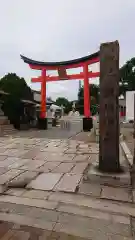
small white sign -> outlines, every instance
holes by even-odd
[[[134,97],[135,91],[127,91],[126,94],[126,119],[127,121],[134,120]]]

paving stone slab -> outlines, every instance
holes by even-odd
[[[130,225],[131,224],[130,217],[131,216],[125,216],[113,214],[111,216],[112,222],[120,223]]]
[[[18,176],[13,179],[14,180],[9,181],[8,186],[11,187],[22,188],[24,187],[32,180],[38,175],[38,172],[30,171],[26,171],[24,172]]]
[[[82,174],[87,167],[88,165],[88,163],[76,163],[76,164],[71,171],[71,173],[78,174]]]
[[[34,158],[36,160],[41,160],[48,161],[48,158],[46,158],[50,156],[49,155],[47,152],[39,151],[41,152],[37,154]]]
[[[22,215],[24,216],[33,218],[33,221],[38,218],[39,219],[44,221],[48,221],[55,222],[57,221],[58,217],[60,214],[61,213],[54,210],[41,208],[33,207],[21,204],[6,203],[2,203],[0,202],[1,211],[2,213],[17,214]]]
[[[14,224],[13,229],[16,232],[23,232],[21,231],[29,233],[30,237],[29,236],[29,240],[49,240],[49,239],[51,240],[51,238],[48,237],[51,235],[51,231],[47,230],[43,230],[38,228],[30,227],[31,226],[22,225]],[[24,239],[25,240],[24,237],[22,240]]]
[[[28,217],[15,214],[10,214],[0,213],[0,220],[5,221],[12,222],[16,224],[23,225],[32,226],[32,227],[41,229],[53,231],[51,230],[54,228],[55,224],[54,222],[45,221],[35,218],[35,219]]]
[[[7,157],[8,156],[0,155],[0,161],[2,161],[6,159]]]
[[[29,150],[35,147],[35,145],[28,145],[24,143],[15,143],[8,145],[8,149],[16,149],[25,150]]]
[[[63,153],[68,154],[76,154],[77,151],[75,147],[75,149],[71,148],[64,151],[66,152]]]
[[[23,155],[22,154],[22,158],[31,159],[35,158],[37,154],[38,155],[40,152],[40,148],[38,147],[36,147],[28,151]]]
[[[51,192],[47,191],[35,190],[28,190],[24,192],[23,197],[25,197],[33,199],[33,198],[38,199],[47,199],[48,196],[50,196]]]
[[[28,232],[20,231],[16,232],[18,231],[13,231],[13,235],[11,236],[10,240],[19,240],[17,239],[24,240],[22,239],[26,240],[29,240],[30,238],[30,233]],[[7,240],[9,240],[8,238]]]
[[[18,160],[18,158],[14,157],[7,157],[4,161],[0,161],[0,167],[8,167],[9,166]]]
[[[71,192],[75,192],[76,189],[78,185],[81,180],[82,176],[81,174],[69,174],[68,173],[64,174],[64,175],[58,184],[56,185],[54,190],[57,191]]]
[[[88,144],[80,143],[79,148],[86,149],[87,149],[91,146]]]
[[[133,201],[135,204],[135,190],[132,191],[133,197]]]
[[[106,220],[110,222],[112,222],[112,215],[109,213],[101,211],[87,207],[77,206],[76,205],[60,203],[57,209],[57,211],[64,212],[62,213],[67,213],[71,214],[70,213],[75,215],[79,215],[85,217],[100,219],[102,219]],[[117,218],[117,215],[116,216]],[[129,217],[128,218],[129,220]]]
[[[58,173],[43,173],[41,174],[34,180],[30,182],[27,186],[27,188],[37,189],[42,190],[52,190],[54,187],[58,182],[62,176],[62,174]]]
[[[97,166],[99,159],[99,155],[97,154],[90,154],[90,162],[94,164],[95,162]]]
[[[75,154],[63,154],[61,158],[62,163],[63,162],[67,162],[72,163],[75,156]]]
[[[7,203],[19,205],[22,206],[20,205],[24,206],[24,205],[26,206],[39,208],[50,209],[56,209],[57,205],[58,207],[58,202],[54,201],[50,201],[38,199],[33,199],[21,197],[6,195],[1,195],[0,198],[0,203]],[[28,209],[27,210],[28,212]]]
[[[101,193],[101,186],[98,184],[86,183],[82,182],[79,186],[79,188],[78,192],[82,194],[93,196],[98,197],[100,197]]]
[[[101,196],[101,198],[111,199],[113,200],[122,201],[131,202],[132,200],[131,194],[131,190],[130,190],[127,188],[117,188],[104,186],[102,189]]]
[[[49,141],[49,139],[45,140],[43,138],[43,140],[36,143],[36,146],[41,147],[45,147],[46,143],[47,145]],[[41,140],[41,139],[40,138],[40,140]]]
[[[84,154],[84,155],[81,154],[77,154],[73,160],[75,162],[87,162],[89,158],[89,156]]]
[[[5,155],[5,156],[9,154],[6,153],[7,152],[7,148],[1,147],[0,148],[0,155]],[[3,153],[5,152],[5,154]]]
[[[55,236],[56,235],[57,238],[57,236],[59,237],[54,240],[88,240],[88,239],[76,236],[71,235],[69,234],[63,233],[59,233],[53,232],[52,233],[51,237]],[[52,240],[52,238],[48,239],[51,240]],[[56,234],[54,235],[54,233]]]
[[[7,172],[8,170],[8,168],[2,167],[0,167],[0,175],[1,175]]]
[[[27,216],[31,217],[36,218],[42,219],[46,221],[56,222],[60,214],[60,212],[57,212],[54,210],[41,209],[41,208],[32,207],[28,213]]]
[[[131,222],[132,228],[133,240],[134,240],[135,236],[135,217],[131,217]]]
[[[15,169],[20,168],[24,165],[28,163],[30,160],[31,159],[25,159],[17,158],[13,158],[13,160],[16,160],[14,162],[8,165],[8,169]]]
[[[14,231],[10,229],[4,234],[4,236],[0,239],[3,240],[14,240],[10,238],[14,235]],[[6,225],[6,222],[5,223]]]
[[[2,184],[2,186],[0,183],[0,194],[4,193],[7,189],[7,186]]]
[[[85,179],[87,182],[98,183],[109,186],[116,187],[129,187],[131,186],[131,182],[130,173],[127,168],[126,170],[125,168],[125,172],[119,174],[115,174],[103,173],[98,170],[98,166],[95,162],[95,164],[91,164],[86,177],[85,178]]]
[[[72,162],[72,158],[73,159],[75,155],[73,154],[69,155],[69,154],[58,153],[57,151],[57,153],[49,152],[41,152],[41,153],[37,155],[35,159],[38,160],[42,160],[44,159],[48,162],[55,162],[53,161],[58,162],[67,162],[65,161],[69,162]]]
[[[32,206],[28,206],[23,204],[19,204],[7,202],[0,202],[0,207],[1,211],[0,211],[1,213],[16,214],[27,216],[28,216],[29,212],[34,209],[36,208]]]
[[[56,142],[54,141],[52,142],[53,141],[49,142],[50,143],[46,144],[45,148],[49,148],[49,149],[53,147],[56,147],[61,146],[61,142],[60,141]]]
[[[10,195],[16,196],[20,196],[27,190],[20,188],[12,188],[8,189],[5,193],[5,194]]]
[[[13,170],[9,170],[9,171],[5,173],[0,176],[0,184],[5,184],[19,175],[25,171],[21,170],[11,169]]]
[[[131,237],[131,232],[130,225],[117,223],[110,223],[110,225],[108,221],[102,219],[86,218],[78,216],[74,216],[69,214],[61,214],[54,228],[55,231],[65,232],[65,233],[90,239],[99,240],[103,239],[108,240],[110,236],[110,240],[112,235],[119,235],[125,237]]]
[[[98,154],[99,153],[99,149],[98,149],[88,148],[90,149],[85,150],[87,149],[78,149],[78,153],[81,154],[81,153],[84,154]]]
[[[44,165],[45,161],[40,161],[42,160],[38,161],[34,160],[36,161],[30,160],[21,167],[19,168],[22,169],[32,171],[36,170],[37,169],[43,165]]]
[[[55,152],[53,153],[58,152],[62,153],[67,149],[63,148],[57,147],[51,146],[53,147],[46,147],[43,149],[45,153],[46,152]]]
[[[5,155],[15,157],[20,157],[29,151],[27,150],[13,149],[8,149],[1,155]]]
[[[59,166],[61,162],[46,162],[46,163],[37,169],[41,172],[49,173],[50,172],[58,166]]]
[[[59,166],[55,167],[53,170],[54,173],[69,173],[74,166],[74,164],[65,162],[66,163],[60,163]]]
[[[2,239],[7,232],[12,228],[13,224],[14,223],[0,222],[0,239]],[[6,239],[4,240],[9,240],[7,239]]]
[[[121,202],[117,202],[109,200],[109,201],[107,200],[92,198],[90,196],[86,196],[78,194],[61,193],[55,192],[57,193],[54,193],[49,196],[49,200],[56,201],[68,204],[72,204],[74,205],[87,207],[98,210],[110,213],[112,213],[120,215],[131,216],[135,216],[135,210],[133,205],[130,205],[130,206],[126,204]]]

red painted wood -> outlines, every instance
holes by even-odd
[[[90,96],[89,85],[88,70],[88,65],[89,64],[85,63],[83,68],[84,74],[84,113],[85,117],[90,117],[91,113],[90,112]]]
[[[64,79],[62,80],[58,77],[60,76],[46,76],[46,81],[48,82],[59,81],[73,80],[77,80],[84,79],[84,74],[82,73],[79,74],[67,75],[67,79]],[[88,78],[93,78],[98,77],[100,76],[100,72],[88,72]],[[33,83],[40,83],[42,82],[42,78],[40,76],[36,78],[32,78],[31,81]]]
[[[67,79],[63,79],[62,81],[71,80],[77,80],[84,79],[84,74],[82,73],[79,74],[67,75]],[[62,80],[58,77],[60,76],[50,76],[48,77],[47,75],[47,82],[60,81]],[[100,73],[98,72],[93,73],[89,72],[88,74],[88,78],[93,78],[101,76],[100,75]]]
[[[42,81],[42,77],[40,76],[36,78],[31,78],[31,82],[34,83],[41,83]]]
[[[41,118],[45,118],[46,116],[46,69],[43,69],[42,71],[42,75],[41,90],[41,111],[40,116]]]

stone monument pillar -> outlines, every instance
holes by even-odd
[[[119,45],[118,40],[114,42],[106,43],[101,45],[100,50],[100,99],[99,122],[100,135],[99,144],[99,170],[106,172],[121,172],[120,166],[119,157],[119,105],[118,101],[119,91],[119,81],[120,77],[119,72]]]

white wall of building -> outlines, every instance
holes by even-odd
[[[134,97],[135,91],[127,91],[126,94],[126,119],[127,121],[132,120],[134,120]]]
[[[34,100],[38,102],[41,102],[41,93],[34,92]]]

